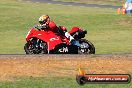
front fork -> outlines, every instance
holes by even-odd
[[[37,49],[42,46],[41,44],[41,40],[39,39],[33,38],[31,39],[30,39],[29,43],[30,43],[34,46],[31,48]]]

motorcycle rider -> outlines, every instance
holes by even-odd
[[[62,26],[57,27],[57,25],[52,21],[51,21],[49,16],[47,15],[42,15],[41,17],[40,15],[39,22],[40,24],[34,27],[40,29],[47,31],[45,30],[50,30],[54,32],[58,32],[62,35],[66,35],[64,36],[69,39],[71,42],[74,38],[68,33],[66,28]]]
[[[42,15],[41,17],[40,15],[39,22],[40,24],[34,27],[42,30],[46,30],[44,31],[49,30],[50,30],[56,33],[57,32],[58,32],[62,35],[63,35],[70,40],[71,44],[75,45],[80,46],[80,45],[79,41],[74,41],[73,35],[72,37],[71,34],[77,31],[83,31],[83,30],[77,27],[73,27],[71,31],[69,32],[67,32],[67,29],[63,26],[59,26],[59,27],[52,21],[51,21],[49,16],[47,15]],[[85,30],[84,32],[86,32]]]

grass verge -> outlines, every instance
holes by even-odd
[[[85,8],[83,7],[71,6],[55,5],[43,3],[38,3],[26,2],[14,0],[2,0],[0,4],[0,41],[0,54],[21,54],[25,53],[23,47],[26,41],[25,42],[25,37],[29,29],[30,28],[37,24],[38,18],[43,14],[47,14],[51,16],[52,20],[54,20],[58,25],[62,25],[66,26],[69,31],[73,26],[77,26],[87,30],[88,31],[88,35],[86,35],[86,39],[90,40],[95,46],[96,48],[96,52],[97,54],[126,53],[132,53],[132,39],[131,35],[132,31],[131,28],[131,24],[132,20],[131,19],[132,15],[118,15],[116,14],[116,10],[111,9],[91,8]]]
[[[33,77],[29,78],[19,79],[18,81],[8,82],[0,82],[0,87],[3,88],[81,88],[79,87],[84,88],[105,88],[103,87],[108,88],[130,88],[132,87],[132,83],[128,84],[86,84],[82,86],[81,86],[78,84],[77,83],[75,78],[73,77],[67,77],[69,78],[64,77],[60,77],[44,78],[31,78]]]

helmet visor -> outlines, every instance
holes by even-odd
[[[42,21],[39,21],[39,22],[41,25],[46,23],[47,21],[47,19],[46,19]]]

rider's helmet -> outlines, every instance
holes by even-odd
[[[49,24],[50,20],[50,17],[47,15],[42,15],[39,19],[39,23],[42,25],[46,24],[45,25]]]

